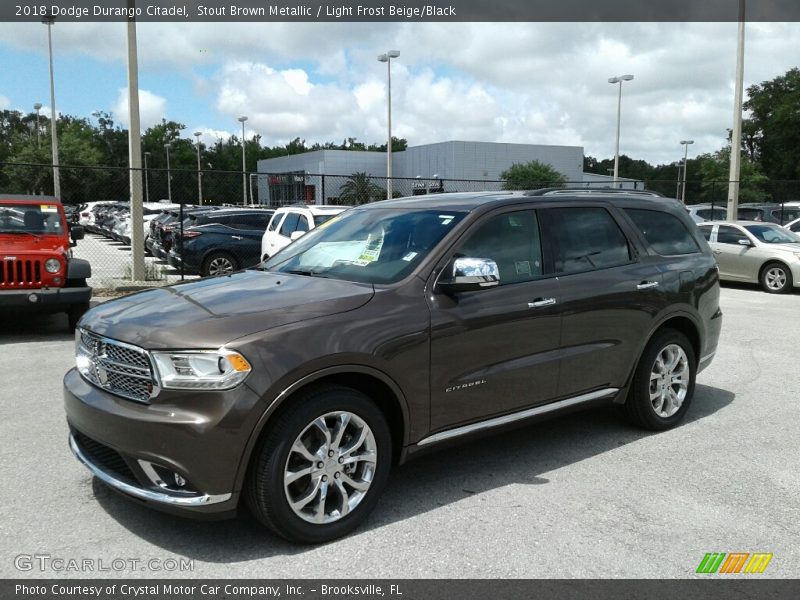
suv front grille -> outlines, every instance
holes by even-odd
[[[0,288],[7,288],[38,287],[42,286],[42,275],[43,269],[40,260],[20,259],[10,257],[6,257],[0,264]]]
[[[76,351],[79,358],[79,370],[83,376],[95,385],[114,394],[140,402],[149,402],[155,383],[149,358],[145,350],[137,347],[100,336],[80,328]]]

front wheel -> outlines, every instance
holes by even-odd
[[[793,283],[791,270],[784,264],[778,262],[774,262],[766,265],[762,270],[760,280],[761,285],[764,290],[769,293],[787,293],[792,287]]]
[[[672,329],[665,329],[656,333],[643,352],[636,370],[628,397],[624,406],[624,412],[633,423],[647,429],[658,430],[665,430],[675,426],[683,419],[690,405],[694,391],[697,366],[694,349],[684,334]]]
[[[245,497],[251,511],[259,521],[289,541],[304,543],[322,543],[344,536],[360,525],[374,508],[387,481],[392,462],[391,434],[384,415],[368,397],[355,390],[339,386],[326,386],[303,393],[266,431],[261,444],[254,454],[246,484]]]
[[[213,276],[230,274],[239,269],[238,261],[231,255],[226,252],[214,252],[207,257],[203,263],[202,272],[202,276]]]

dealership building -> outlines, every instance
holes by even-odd
[[[592,187],[611,185],[611,176],[583,173],[583,147],[526,144],[456,141],[443,142],[410,147],[403,151],[392,153],[393,190],[403,195],[449,191],[499,190],[502,186],[500,174],[516,163],[526,163],[534,160],[547,164],[565,176],[570,185]],[[347,178],[354,173],[365,173],[375,179],[375,183],[384,188],[387,171],[386,153],[380,152],[338,150],[321,150],[258,161],[258,200],[264,204],[284,204],[294,202],[321,204],[336,201]],[[643,182],[619,178],[618,187],[644,189]]]

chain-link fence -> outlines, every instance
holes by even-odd
[[[145,280],[156,286],[211,272],[209,261],[191,261],[182,244],[198,244],[184,235],[182,228],[215,221],[202,218],[200,211],[211,206],[257,207],[263,210],[237,211],[238,219],[229,223],[237,232],[217,248],[212,255],[218,267],[245,267],[258,260],[259,242],[269,216],[268,209],[293,204],[358,205],[386,199],[390,188],[392,197],[418,196],[450,192],[498,191],[504,189],[504,181],[436,178],[398,178],[374,177],[363,174],[331,175],[300,173],[246,173],[231,171],[202,171],[141,169],[141,180],[145,222],[141,224],[146,246]],[[91,261],[93,272],[90,284],[96,288],[117,288],[130,285],[132,274],[131,228],[129,208],[131,170],[126,168],[60,166],[59,173],[62,200],[75,222],[85,225],[86,237],[73,249],[74,255]],[[766,181],[743,182],[740,186],[740,204],[755,203],[770,204],[761,215],[739,213],[744,218],[756,217],[786,223],[800,217],[800,181]],[[714,218],[725,217],[729,185],[728,181],[623,180],[620,187],[658,192],[668,197],[686,198],[686,205],[707,204]],[[0,163],[0,194],[53,194],[53,169],[51,165]],[[562,183],[564,187],[591,188],[607,187],[611,182],[581,182]],[[550,187],[546,181],[530,188]],[[173,205],[175,210],[169,215],[163,213]]]

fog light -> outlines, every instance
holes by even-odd
[[[53,280],[54,284],[58,285],[61,284],[62,281],[60,277],[54,277]]]
[[[39,299],[37,295],[33,293],[28,296],[28,298],[29,302],[34,303],[38,302]]]

